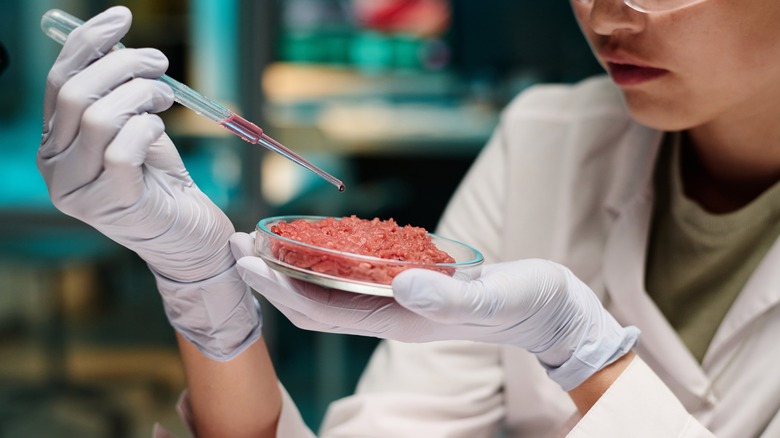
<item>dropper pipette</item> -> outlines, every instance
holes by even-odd
[[[157,79],[170,86],[173,91],[175,101],[199,114],[212,120],[251,144],[260,144],[268,149],[281,155],[311,171],[342,191],[346,190],[344,184],[339,180],[306,160],[294,152],[264,133],[261,128],[226,108],[167,75],[163,75]],[[70,32],[82,25],[83,21],[59,9],[51,9],[42,16],[41,27],[44,33],[58,43],[64,44]],[[125,48],[122,43],[118,43],[113,49]]]

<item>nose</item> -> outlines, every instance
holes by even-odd
[[[601,35],[612,35],[618,33],[637,33],[644,29],[644,25],[645,15],[629,7],[621,0],[593,0],[588,17],[588,24],[594,33]]]

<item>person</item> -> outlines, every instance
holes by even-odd
[[[190,179],[156,114],[171,105],[171,91],[155,80],[167,67],[163,55],[152,49],[109,50],[130,28],[130,12],[122,7],[106,10],[72,33],[48,76],[44,110],[44,131],[37,162],[56,206],[138,253],[154,273],[167,315],[177,333],[188,385],[181,407],[197,436],[312,437],[275,374],[261,335],[262,320],[250,286],[303,329],[383,337],[353,395],[331,405],[323,423],[320,436],[533,437],[780,437],[780,376],[772,372],[780,354],[774,335],[780,328],[779,232],[780,128],[774,121],[780,113],[780,4],[767,0],[747,3],[709,0],[572,0],[573,11],[595,54],[609,74],[570,85],[540,85],[523,92],[505,109],[499,126],[456,191],[436,232],[474,245],[487,259],[479,279],[467,283],[425,270],[407,270],[393,280],[394,299],[326,289],[283,276],[253,256],[253,235],[238,232]]]

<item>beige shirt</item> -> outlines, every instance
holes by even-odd
[[[648,292],[697,360],[701,361],[721,322],[755,269],[780,233],[780,184],[776,184],[743,208],[727,214],[710,213],[685,195],[682,180],[680,133],[668,135],[655,177],[656,192],[651,235],[648,253],[646,285]]]

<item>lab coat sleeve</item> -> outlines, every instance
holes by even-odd
[[[460,183],[443,214],[436,231],[440,235],[458,240],[474,247],[482,253],[486,263],[499,262],[505,239],[503,237],[508,177],[506,145],[503,136],[503,129],[499,125],[486,146],[481,152]]]
[[[282,397],[282,405],[276,435],[279,438],[313,438],[316,436],[307,426],[301,416],[294,402],[281,383],[279,385]]]
[[[622,438],[628,436],[635,438],[714,438],[714,435],[705,428],[691,415],[686,410],[674,395],[641,358],[637,356],[606,392],[568,434],[566,438]]]
[[[457,341],[440,342],[425,344],[408,344],[392,341],[383,341],[374,353],[354,395],[333,403],[326,414],[320,436],[329,437],[382,436],[445,438],[465,438],[496,437],[505,413],[505,406],[502,393],[503,371],[499,365],[500,348],[494,345]]]

